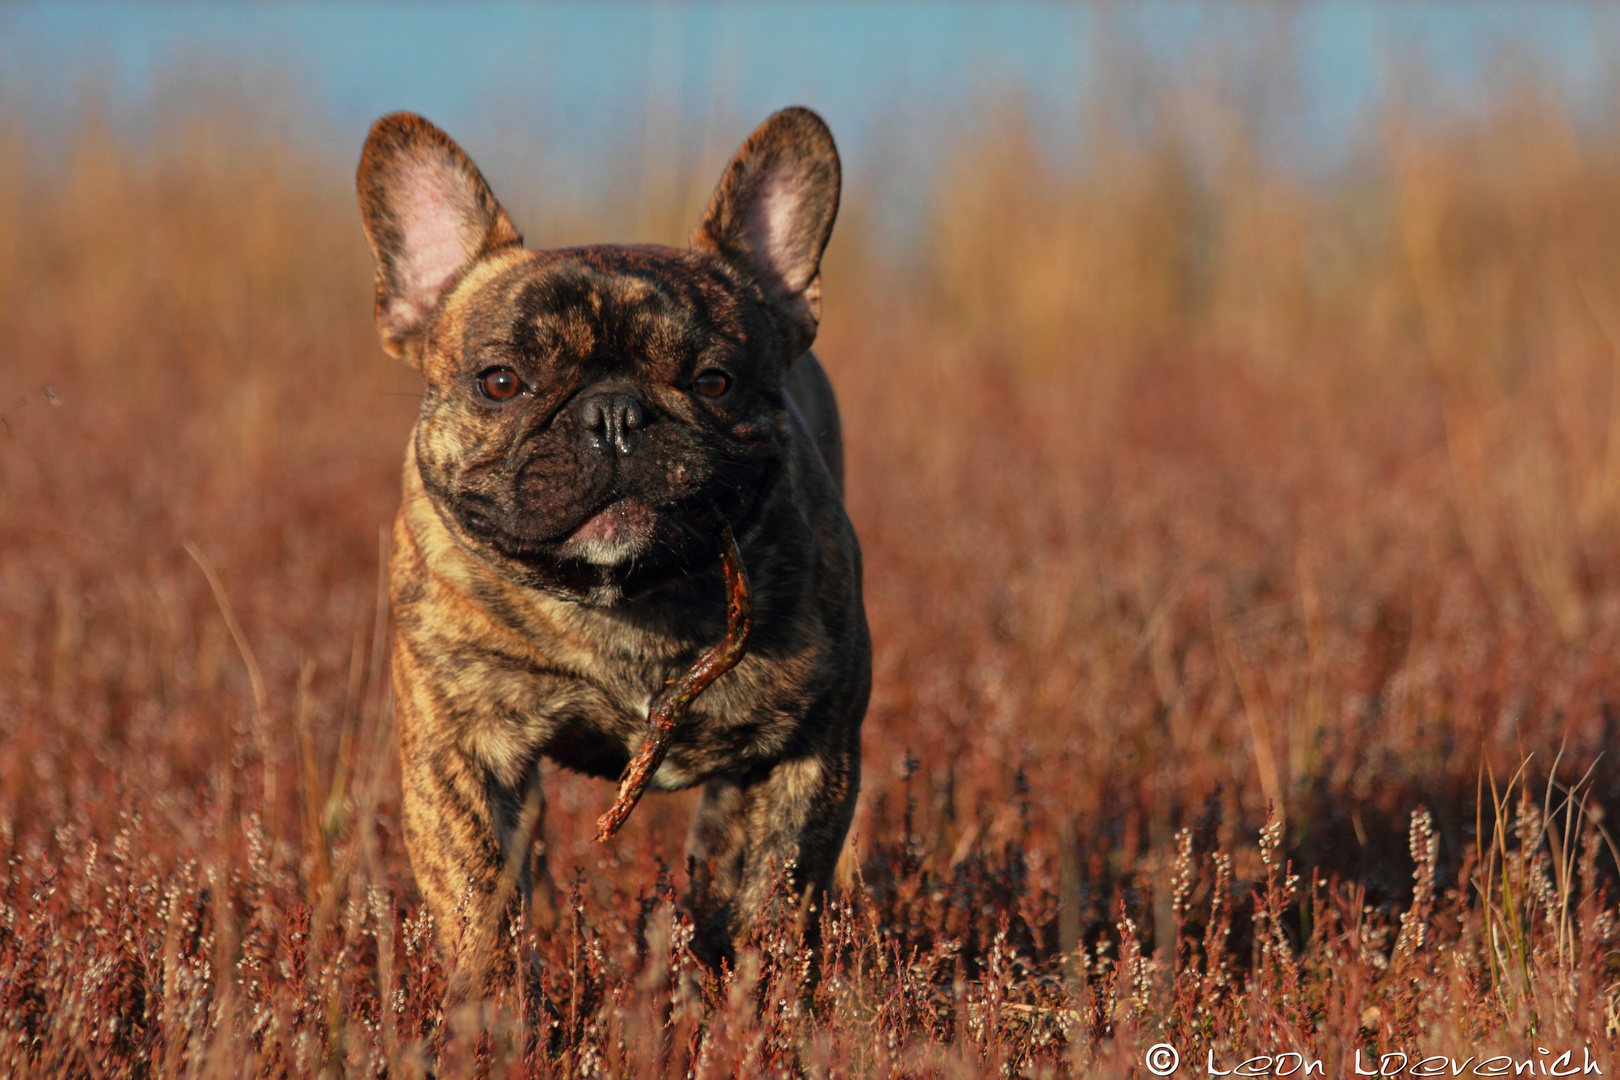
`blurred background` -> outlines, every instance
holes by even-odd
[[[389,110],[420,110],[463,142],[534,247],[613,239],[682,242],[733,148],[771,110],[795,102],[821,110],[841,143],[849,186],[827,265],[821,355],[846,411],[850,513],[864,541],[877,669],[852,859],[870,888],[967,865],[1017,867],[1009,903],[1039,948],[1067,947],[1171,857],[1174,831],[1214,806],[1226,839],[1246,844],[1274,805],[1292,857],[1393,895],[1408,887],[1407,817],[1420,802],[1433,808],[1450,861],[1473,834],[1481,772],[1592,773],[1598,801],[1620,812],[1620,766],[1598,755],[1617,741],[1620,641],[1620,8],[1568,3],[678,5],[6,4],[0,13],[0,849],[34,853],[140,822],[154,858],[192,852],[221,814],[261,815],[280,859],[307,874],[338,844],[375,844],[377,873],[412,895],[398,847],[379,568],[419,384],[380,352],[371,323],[371,269],[354,206],[352,170],[369,122]],[[590,886],[610,905],[679,860],[688,796],[657,797],[608,852],[586,844],[610,787],[557,775],[548,835],[558,865],[596,867]]]

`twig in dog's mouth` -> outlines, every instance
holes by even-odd
[[[677,728],[685,721],[690,704],[719,676],[734,667],[745,653],[752,628],[752,602],[748,578],[730,525],[722,525],[719,544],[727,595],[727,630],[723,640],[703,653],[688,670],[658,695],[648,713],[652,728],[624,773],[615,803],[598,821],[597,842],[604,842],[616,834],[631,813],[665,757]]]

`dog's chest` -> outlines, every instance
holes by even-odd
[[[502,650],[492,657],[491,678],[509,687],[495,696],[520,705],[508,714],[524,726],[543,754],[572,769],[594,775],[617,777],[648,733],[653,702],[711,643],[699,633],[677,636],[638,626],[617,618],[582,618],[574,611],[563,619],[551,618],[524,622],[529,647],[518,654]],[[715,773],[745,768],[762,755],[769,756],[789,741],[802,713],[796,692],[784,682],[777,665],[757,656],[745,656],[736,668],[722,676],[694,702],[653,785],[657,788],[682,788]],[[716,627],[712,635],[716,641],[724,630]]]

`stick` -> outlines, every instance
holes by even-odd
[[[752,628],[752,600],[746,571],[729,525],[723,525],[718,539],[727,591],[727,631],[723,640],[705,652],[684,674],[658,696],[648,714],[653,728],[624,772],[615,804],[598,820],[597,842],[604,842],[615,835],[632,812],[667,753],[677,727],[685,721],[691,703],[719,676],[734,667],[745,653]]]

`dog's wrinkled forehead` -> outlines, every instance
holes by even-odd
[[[740,350],[771,330],[769,321],[749,303],[741,285],[723,263],[701,252],[673,248],[602,246],[529,253],[471,275],[455,289],[443,312],[425,372],[432,381],[454,378],[493,363],[544,364],[556,374],[574,373],[602,377],[645,370],[675,378],[709,348]]]

